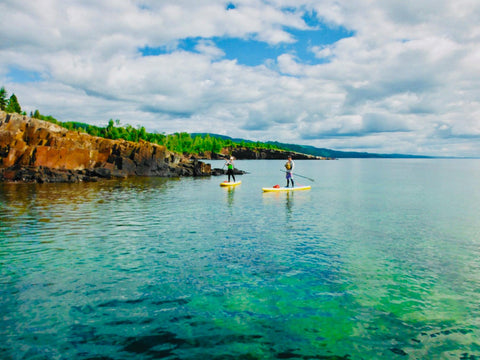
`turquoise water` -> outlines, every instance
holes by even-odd
[[[284,185],[281,161],[236,161],[237,167],[250,173],[239,177],[243,184],[231,190],[218,186],[224,177],[171,179],[146,178],[79,184],[0,184],[0,359],[463,359],[480,359],[480,160],[363,160],[295,161],[298,173],[315,179],[315,183],[296,176],[297,184],[312,184],[312,190],[289,193],[262,193],[261,186]],[[221,168],[222,162],[211,162]]]

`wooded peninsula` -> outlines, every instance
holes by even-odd
[[[171,151],[184,154],[191,154],[220,153],[222,149],[236,147],[257,149],[283,150],[288,151],[289,149],[271,143],[244,141],[237,142],[229,139],[206,134],[193,136],[186,132],[177,132],[173,134],[169,134],[154,132],[155,133],[147,132],[144,126],[134,127],[130,125],[121,126],[120,120],[109,119],[107,126],[102,127],[74,121],[70,121],[62,122],[49,115],[42,115],[38,109],[30,113],[30,117],[56,124],[72,131],[80,131],[91,135],[113,140],[122,139],[127,141],[138,142],[142,140],[155,144],[164,146]],[[8,113],[18,113],[24,115],[28,114],[23,111],[15,94],[12,94],[7,100],[7,92],[3,86],[0,90],[0,109]]]

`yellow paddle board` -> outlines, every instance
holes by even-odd
[[[242,183],[240,182],[242,181],[231,182],[227,181],[223,181],[225,182],[220,183],[220,186],[236,186]]]
[[[306,190],[310,190],[311,188],[311,186],[300,186],[296,187],[268,187],[262,188],[263,192],[276,192],[289,191]]]

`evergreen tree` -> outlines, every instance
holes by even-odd
[[[213,146],[213,142],[212,139],[208,133],[204,138],[204,143],[203,147],[204,151],[212,151]]]
[[[220,139],[218,139],[214,137],[212,141],[212,145],[211,150],[213,153],[217,153],[221,151],[222,146],[219,140]]]
[[[203,139],[200,137],[202,136],[196,135],[193,141],[193,152],[198,154],[204,150],[203,147]]]
[[[22,111],[19,103],[15,94],[12,94],[9,99],[8,102],[7,107],[6,105],[5,111],[9,113],[19,113],[19,115]]]
[[[120,134],[118,130],[118,128],[114,127],[113,127],[110,132],[109,134],[111,139],[118,139],[120,138]]]
[[[0,110],[5,110],[7,105],[7,93],[4,87],[1,87],[0,90]]]
[[[146,130],[143,126],[141,126],[138,131],[139,135],[138,134],[139,139],[145,140],[147,139],[147,135]]]

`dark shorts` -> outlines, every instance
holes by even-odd
[[[291,179],[292,177],[292,173],[288,172],[286,174],[286,179]]]

